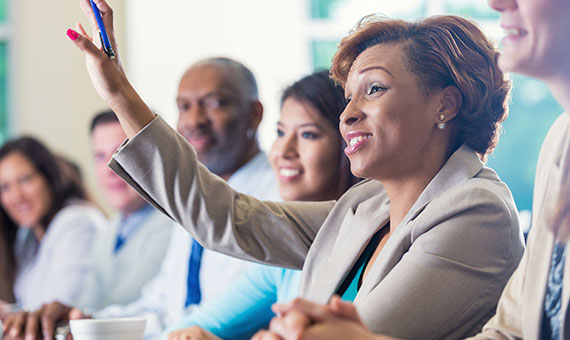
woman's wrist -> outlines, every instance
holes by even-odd
[[[155,118],[155,114],[150,109],[138,94],[128,81],[127,81],[123,88],[118,94],[107,101],[109,106],[117,116],[125,133],[130,140],[133,137],[142,129],[147,125]]]

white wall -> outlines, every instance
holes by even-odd
[[[89,187],[99,202],[105,202],[100,199],[101,193],[94,185],[88,131],[88,125],[93,113],[105,108],[105,104],[97,97],[86,74],[82,53],[76,49],[66,35],[66,30],[80,21],[89,26],[80,9],[77,0],[69,1],[52,1],[12,0],[12,18],[13,47],[11,65],[11,117],[13,136],[24,134],[35,135],[56,151],[64,154],[77,162],[82,168]],[[123,1],[117,0],[108,1],[116,8],[117,30],[122,40],[123,25],[125,11]],[[104,208],[109,211],[108,207],[103,203]]]
[[[129,75],[134,85],[151,107],[164,116],[172,124],[176,124],[177,114],[175,99],[179,78],[186,68],[199,59],[214,56],[227,56],[242,62],[254,72],[258,81],[261,99],[265,107],[265,115],[260,131],[260,138],[263,149],[268,149],[274,138],[275,124],[278,117],[280,92],[291,82],[311,71],[310,64],[309,46],[305,41],[305,21],[300,19],[308,16],[307,0],[275,1],[271,0],[251,0],[243,1],[227,0],[209,1],[187,0],[126,0],[127,21],[126,25],[128,40],[124,42],[129,55],[127,62]]]

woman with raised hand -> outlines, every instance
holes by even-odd
[[[326,303],[335,293],[354,303],[366,325],[373,331],[400,337],[452,339],[476,333],[495,308],[500,293],[522,256],[523,246],[516,209],[510,191],[482,161],[496,144],[500,124],[505,117],[509,84],[496,64],[497,52],[476,25],[460,17],[440,16],[413,23],[372,17],[365,20],[340,49],[332,73],[344,86],[348,105],[340,117],[340,127],[353,175],[367,179],[354,186],[335,202],[263,202],[236,192],[198,163],[190,145],[149,109],[130,84],[118,59],[111,59],[83,32],[68,31],[68,35],[85,54],[89,72],[96,90],[118,115],[129,140],[116,154],[110,165],[153,204],[181,224],[205,247],[238,257],[275,265],[303,270],[299,296],[318,303]],[[112,11],[104,0],[96,0],[113,44]],[[82,0],[82,7],[95,25],[88,1]]]
[[[570,273],[567,266],[568,246],[570,234],[570,65],[568,35],[570,31],[570,2],[558,0],[489,0],[490,6],[501,13],[501,25],[505,30],[506,35],[502,42],[502,52],[498,60],[500,68],[504,71],[521,73],[544,81],[565,111],[553,124],[543,144],[536,168],[532,226],[527,245],[527,249],[519,266],[510,279],[500,298],[495,316],[483,327],[483,331],[472,339],[570,339],[570,325],[568,321],[568,309],[570,297]],[[371,334],[359,319],[353,307],[338,301],[331,301],[330,307],[307,303],[303,304],[278,306],[277,310],[290,310],[297,320],[301,320],[281,334],[304,334],[303,339],[344,339],[348,338],[355,339],[385,339],[385,337]],[[262,338],[271,339],[279,338],[275,333]],[[532,119],[542,119],[538,112]],[[310,323],[312,327],[303,327]]]
[[[13,288],[13,301],[22,308],[35,309],[43,304],[56,300],[64,301],[68,303],[77,303],[83,291],[84,279],[92,268],[90,249],[94,235],[100,229],[104,228],[106,222],[102,213],[89,202],[77,167],[69,162],[53,154],[49,149],[36,139],[28,137],[22,137],[5,143],[0,149],[0,225],[3,241],[6,246],[8,257],[2,260],[5,268],[0,278],[1,286]]]

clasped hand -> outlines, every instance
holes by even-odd
[[[344,340],[349,339],[371,339],[374,337],[362,322],[354,306],[350,303],[342,301],[339,296],[333,296],[328,305],[324,305],[316,304],[300,298],[284,304],[277,304],[272,307],[277,316],[270,322],[269,330],[264,330],[257,333],[251,340],[303,340],[324,339],[331,340],[340,339]]]

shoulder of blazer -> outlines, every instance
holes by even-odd
[[[355,211],[359,204],[372,198],[377,197],[384,201],[388,200],[387,194],[382,183],[376,180],[366,179],[354,185],[341,196],[337,202],[336,206],[346,206],[350,207]]]

